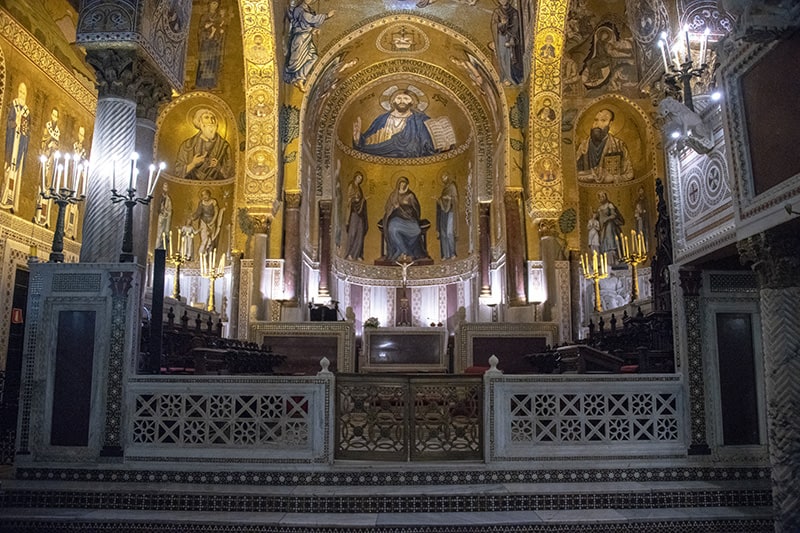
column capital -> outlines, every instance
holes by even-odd
[[[557,219],[552,219],[546,218],[544,219],[539,219],[538,224],[538,232],[540,237],[553,237],[558,236],[559,232],[557,228]]]
[[[171,88],[165,78],[157,73],[157,71],[145,62],[140,62],[140,66],[137,70],[134,84],[137,118],[143,118],[155,122],[159,113],[161,106],[171,100]]]
[[[284,199],[286,203],[286,207],[290,209],[299,209],[301,204],[302,194],[300,191],[286,191],[284,194]]]
[[[92,48],[87,50],[86,61],[95,70],[99,97],[115,97],[134,101],[137,105],[137,117],[155,121],[160,105],[168,101],[171,96],[171,88],[166,79],[144,58],[140,55],[136,49],[128,48]]]
[[[136,50],[124,48],[119,49],[113,48],[94,48],[87,50],[86,61],[95,71],[97,88],[99,97],[117,97],[135,101],[134,66],[136,59]]]
[[[323,216],[330,217],[332,213],[332,200],[320,200],[319,205],[320,215]]]
[[[792,287],[800,287],[800,235],[795,228],[784,225],[770,229],[739,241],[737,245],[741,263],[746,266],[750,266],[755,273],[761,289],[778,289]]]
[[[697,297],[699,296],[702,284],[702,274],[700,270],[692,269],[681,269],[679,272],[679,282],[685,296],[690,297]]]

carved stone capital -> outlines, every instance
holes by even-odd
[[[738,242],[737,246],[741,261],[743,265],[749,265],[756,274],[761,289],[779,289],[800,286],[800,235],[795,227],[788,227],[780,226],[752,236]]]
[[[110,272],[110,289],[111,287],[113,297],[126,297],[132,285],[133,272]]]
[[[160,105],[168,101],[171,96],[171,88],[165,77],[133,48],[92,48],[87,51],[87,63],[93,67],[96,73],[97,85],[98,92],[100,97],[110,96],[128,99],[137,102],[137,117],[155,121],[157,116]]]
[[[506,189],[504,192],[504,201],[505,205],[512,205],[516,203],[519,204],[522,200],[522,189]]]
[[[86,60],[89,65],[94,68],[96,75],[96,81],[99,97],[117,97],[135,101],[136,89],[134,82],[135,72],[134,65],[137,60],[135,49],[116,49],[112,48],[98,49],[87,49]]]
[[[330,219],[332,212],[332,204],[331,200],[319,200],[319,206],[320,216]]]
[[[302,194],[300,191],[286,191],[284,194],[284,200],[286,204],[286,209],[299,209],[301,204]]]
[[[137,106],[137,118],[144,118],[155,122],[161,106],[171,100],[171,87],[165,78],[157,73],[155,69],[143,62],[139,60],[134,85],[135,95],[135,99]]]
[[[547,237],[553,237],[558,235],[559,233],[556,219],[539,219],[538,230],[540,238]]]
[[[702,280],[701,271],[692,269],[681,269],[679,272],[679,282],[685,296],[690,297],[698,297],[699,295],[702,284]]]

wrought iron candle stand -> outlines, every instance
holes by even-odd
[[[59,151],[53,155],[53,169],[49,187],[46,186],[46,170],[48,158],[44,155],[40,156],[42,170],[40,195],[45,200],[53,200],[58,206],[58,212],[51,251],[49,255],[49,262],[60,263],[64,262],[63,243],[65,228],[65,207],[85,200],[88,162],[84,162],[77,153],[72,158],[68,153],[63,156],[64,160],[63,164],[58,162],[62,157]],[[70,160],[74,161],[71,176],[69,165]],[[80,195],[77,194],[80,186]]]
[[[699,60],[700,65],[696,67],[692,58],[690,36],[688,26],[683,31],[685,43],[684,61],[680,61],[680,53],[677,46],[670,47],[666,33],[662,33],[661,38],[658,43],[660,48],[665,71],[664,78],[671,94],[681,97],[684,105],[694,112],[693,98],[691,84],[692,78],[701,78],[708,68],[706,61],[709,33],[707,29],[700,42]]]
[[[647,260],[647,250],[643,235],[633,230],[631,232],[631,240],[629,243],[627,235],[617,239],[618,243],[618,249],[620,252],[620,260],[626,264],[630,265],[632,281],[631,296],[631,303],[635,302],[639,296],[639,291],[637,267]]]
[[[149,205],[153,197],[153,190],[161,172],[165,167],[163,161],[158,167],[158,174],[155,173],[157,167],[152,163],[149,168],[150,173],[148,178],[147,193],[145,197],[136,197],[136,190],[134,186],[138,172],[136,164],[139,158],[138,154],[134,152],[131,156],[131,163],[128,187],[123,193],[119,193],[116,188],[116,163],[115,161],[112,177],[112,194],[111,201],[115,204],[123,202],[126,208],[125,222],[122,249],[119,262],[134,262],[133,247],[133,239],[132,235],[133,231],[133,208],[138,204]]]
[[[592,280],[594,288],[595,307],[595,311],[602,312],[602,304],[600,294],[599,280],[607,278],[609,274],[607,262],[607,257],[605,253],[600,254],[595,249],[591,257],[585,253],[581,256],[581,264],[584,277],[588,280]]]
[[[225,275],[224,266],[225,256],[223,255],[220,259],[219,265],[215,266],[216,258],[216,249],[209,253],[203,254],[200,261],[201,265],[201,276],[208,279],[210,283],[209,288],[209,293],[206,310],[211,312],[215,311],[215,280]]]

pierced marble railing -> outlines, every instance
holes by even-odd
[[[534,459],[625,458],[684,455],[686,450],[683,408],[684,396],[680,377],[673,375],[631,376],[623,375],[600,376],[574,375],[544,376],[509,376],[486,374],[487,461],[509,461]]]
[[[170,376],[136,377],[129,380],[126,392],[128,409],[125,454],[126,460],[200,462],[253,463],[332,463],[331,435],[333,374],[328,372],[315,376],[282,377],[238,376]]]

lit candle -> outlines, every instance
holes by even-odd
[[[131,167],[130,172],[129,185],[128,189],[133,191],[134,187],[134,182],[136,171],[136,163],[139,157],[138,153],[134,152],[131,155]]]
[[[116,163],[117,163],[115,159],[112,159],[112,191],[116,193]]]
[[[706,27],[704,31],[699,60],[701,63],[701,65],[707,64],[707,60],[706,57],[708,41],[710,33],[710,28]]]
[[[81,196],[85,197],[87,192],[88,186],[89,168],[90,164],[88,160],[86,160],[84,165],[82,185]]]
[[[173,257],[174,256],[173,249],[173,233],[174,232],[170,231],[169,246],[169,251],[170,257]]]
[[[593,269],[595,273],[598,272],[598,252],[595,250],[594,249],[593,256]]]
[[[665,71],[669,71],[668,65],[667,56],[665,48],[665,44],[663,40],[659,40],[658,44],[661,52],[664,67]]]
[[[58,166],[58,160],[61,156],[60,152],[56,151],[53,155],[52,164],[53,165],[50,186],[51,189],[56,189],[57,187],[56,177]]]
[[[607,253],[603,253],[602,256],[602,270],[601,274],[606,275],[608,272]]]
[[[55,187],[56,192],[60,191],[60,190],[62,186],[61,180],[64,168],[62,164],[58,164],[57,167],[55,182]]]
[[[64,157],[63,183],[62,186],[64,188],[69,189],[71,184],[69,181],[69,163],[71,159],[71,155],[65,152]]]
[[[153,181],[155,170],[156,168],[154,164],[150,164],[149,167],[149,173],[147,186],[146,190],[148,196],[152,196],[152,189]]]
[[[686,62],[691,62],[690,47],[689,26],[685,24],[684,28],[684,32],[686,51],[685,58],[686,56]]]
[[[166,233],[164,232],[163,231],[161,236],[162,240],[162,248],[164,248],[165,247],[167,242]]]

